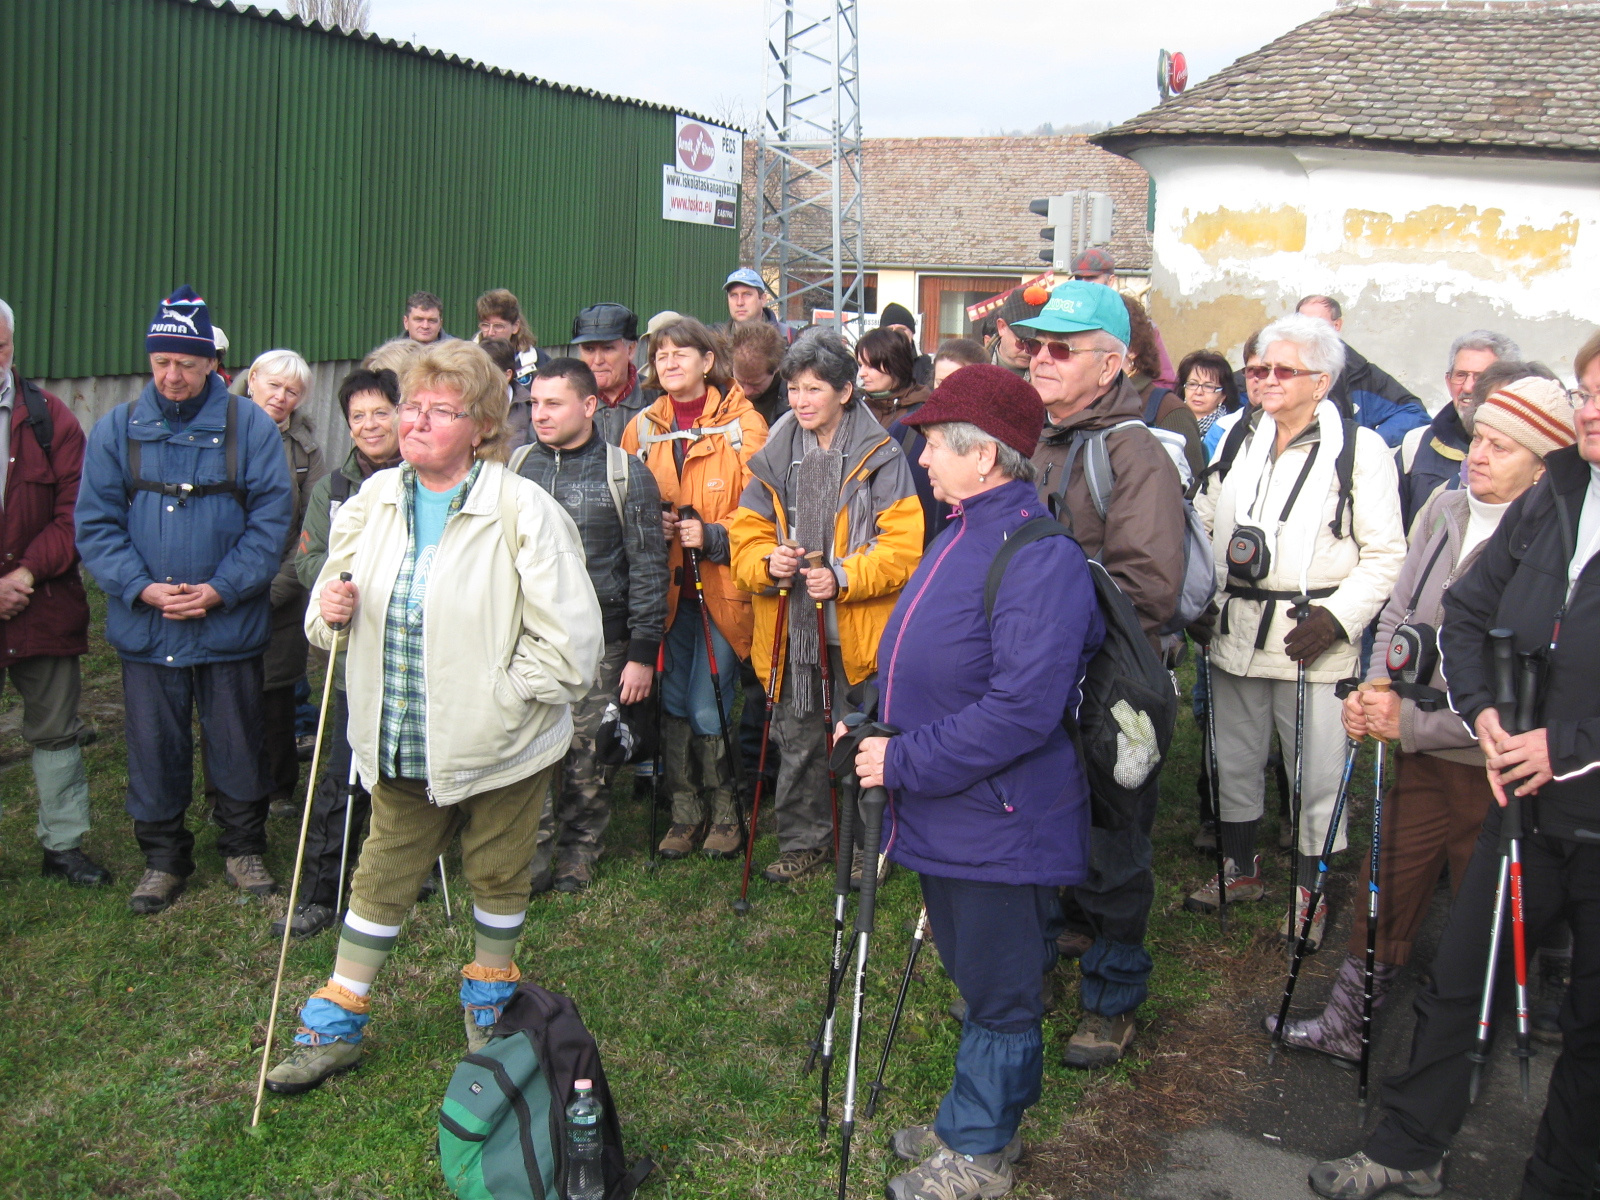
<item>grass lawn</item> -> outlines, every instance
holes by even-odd
[[[259,1131],[247,1128],[278,949],[267,928],[285,901],[248,899],[228,888],[201,801],[191,810],[199,867],[180,903],[156,919],[131,916],[125,900],[142,867],[122,805],[125,774],[117,659],[99,638],[86,662],[86,705],[103,734],[87,752],[96,821],[85,847],[117,874],[115,887],[92,893],[38,878],[33,781],[9,691],[0,713],[0,996],[8,1032],[0,1043],[0,1195],[9,1197],[442,1198],[434,1131],[436,1109],[463,1046],[456,974],[472,953],[468,894],[452,861],[457,920],[451,928],[437,899],[416,908],[377,987],[364,1068],[301,1098],[269,1097]],[[739,865],[696,861],[645,870],[646,818],[625,772],[596,885],[584,895],[535,897],[518,960],[527,978],[574,997],[603,1051],[631,1156],[649,1153],[660,1166],[643,1193],[663,1198],[831,1196],[838,1149],[817,1140],[815,1078],[799,1073],[819,1009],[831,919],[831,873],[790,890],[752,882],[753,912],[733,914]],[[1275,986],[1282,960],[1265,935],[1281,914],[1278,902],[1239,912],[1224,940],[1214,919],[1182,912],[1182,898],[1209,870],[1191,847],[1196,736],[1185,714],[1165,784],[1157,835],[1157,894],[1150,939],[1157,970],[1133,1055],[1116,1069],[1087,1077],[1059,1066],[1059,1050],[1076,1022],[1076,970],[1062,967],[1059,1011],[1047,1018],[1044,1096],[1023,1125],[1031,1149],[1016,1195],[1065,1196],[1086,1184],[1107,1185],[1163,1130],[1204,1118],[1235,1085],[1205,1033],[1239,1005]],[[857,1124],[851,1195],[878,1196],[894,1162],[883,1146],[893,1128],[930,1118],[948,1082],[959,1029],[943,1012],[956,993],[929,948],[914,984],[877,1119]],[[874,1068],[919,903],[915,877],[898,870],[883,890],[863,1043],[863,1073]],[[290,948],[276,1059],[292,1031],[299,1002],[328,975],[337,935],[330,931]],[[269,866],[287,887],[298,824],[274,820]],[[757,866],[776,851],[767,820]]]

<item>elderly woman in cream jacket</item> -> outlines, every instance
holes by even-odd
[[[469,1050],[480,1048],[521,975],[512,958],[530,895],[532,857],[544,796],[572,738],[569,705],[586,694],[597,668],[602,639],[600,615],[576,529],[558,504],[540,488],[504,469],[507,400],[503,377],[483,351],[465,340],[433,346],[410,362],[402,380],[400,467],[376,473],[338,513],[305,624],[311,641],[328,649],[348,638],[349,743],[362,781],[372,793],[371,829],[354,878],[332,977],[302,1008],[295,1048],[268,1076],[268,1088],[281,1093],[301,1093],[358,1064],[372,985],[434,860],[459,832],[464,872],[474,897],[475,957],[462,971],[461,995]]]
[[[1335,683],[1358,673],[1362,634],[1390,596],[1406,553],[1395,466],[1382,437],[1343,418],[1327,397],[1344,364],[1343,343],[1326,321],[1296,315],[1272,323],[1260,334],[1261,360],[1247,368],[1262,411],[1225,472],[1210,473],[1194,505],[1212,533],[1222,609],[1210,653],[1221,797],[1221,829],[1228,903],[1264,898],[1265,888],[1256,835],[1263,811],[1264,769],[1274,727],[1289,759],[1295,745],[1297,677],[1302,664],[1306,673],[1297,900],[1293,933],[1297,934],[1338,792],[1345,741]],[[1223,882],[1214,878],[1185,901],[1190,910],[1213,911]],[[1289,615],[1294,596],[1309,595],[1309,612],[1298,622]],[[1311,942],[1320,943],[1324,913],[1315,915]],[[1342,829],[1333,848],[1345,846]]]

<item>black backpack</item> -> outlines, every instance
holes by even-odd
[[[1077,712],[1065,711],[1062,720],[1085,766],[1090,790],[1093,826],[1110,831],[1130,829],[1138,818],[1145,789],[1167,758],[1180,704],[1174,680],[1147,639],[1133,605],[1099,561],[1087,559],[1105,629],[1105,640],[1086,668]],[[1009,561],[1020,548],[1046,537],[1071,535],[1058,521],[1040,515],[1021,525],[1003,544],[987,572],[984,599],[985,618],[989,620]],[[1136,725],[1147,719],[1154,738],[1154,755],[1142,763],[1128,741],[1124,723]]]
[[[25,421],[33,431],[36,441],[47,458],[51,453],[53,442],[53,421],[46,398],[36,384],[21,376],[19,372],[14,375],[19,387],[27,413]]]
[[[441,1166],[448,1186],[459,1196],[561,1200],[567,1167],[565,1111],[574,1096],[576,1079],[592,1080],[592,1094],[602,1107],[603,1169],[606,1200],[627,1200],[655,1167],[651,1159],[642,1158],[629,1169],[624,1158],[620,1125],[596,1044],[570,998],[523,981],[505,1006],[483,1053],[467,1055],[456,1070],[439,1116]]]

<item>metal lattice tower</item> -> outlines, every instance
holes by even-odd
[[[767,0],[768,35],[764,79],[765,108],[758,138],[757,187],[760,205],[755,267],[775,286],[783,319],[806,319],[813,308],[830,308],[836,313],[863,311],[864,255],[857,0]]]

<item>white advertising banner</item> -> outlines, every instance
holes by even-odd
[[[735,226],[739,185],[703,175],[684,173],[675,169],[675,164],[663,164],[662,217],[666,220],[713,225],[730,228]]]

